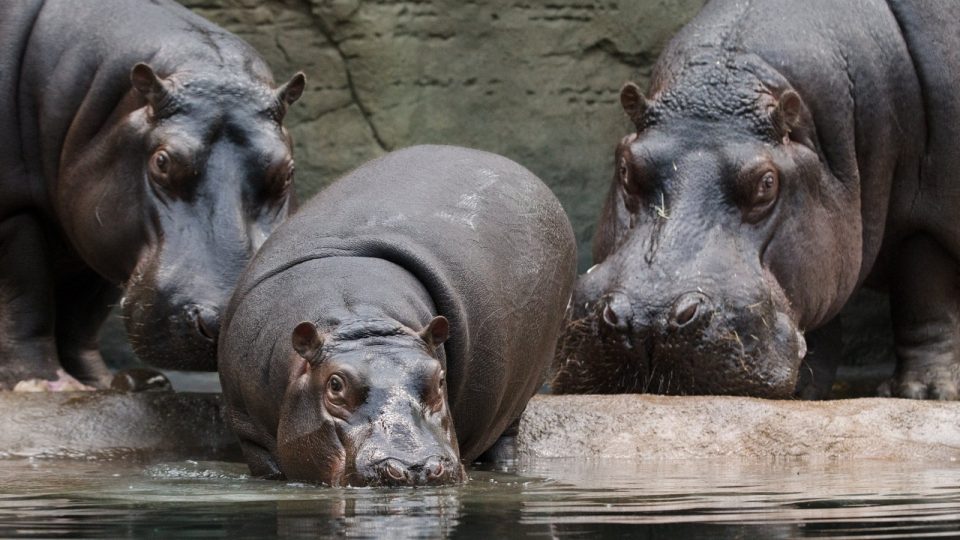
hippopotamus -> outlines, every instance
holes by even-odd
[[[552,192],[527,169],[504,157],[482,151],[450,146],[417,146],[387,154],[342,177],[309,201],[271,236],[241,276],[223,321],[218,362],[226,421],[236,434],[253,475],[337,485],[414,485],[452,483],[465,479],[462,462],[509,458],[520,415],[549,369],[575,277],[575,241],[569,220]]]
[[[680,394],[734,394],[777,397],[828,397],[836,369],[840,310],[861,286],[889,291],[898,363],[893,378],[880,387],[880,394],[919,399],[957,399],[960,380],[960,228],[955,217],[960,209],[960,100],[953,98],[960,71],[960,3],[863,0],[810,5],[790,0],[714,0],[669,42],[655,66],[647,94],[631,82],[621,88],[620,103],[637,130],[621,139],[614,153],[615,172],[592,244],[595,266],[577,281],[553,387],[560,392],[658,392]]]
[[[119,0],[108,2],[75,2],[67,0],[19,0],[0,4],[0,333],[0,388],[12,389],[18,382],[39,381],[55,390],[76,381],[99,387],[109,386],[111,376],[98,351],[98,331],[113,305],[120,304],[133,348],[141,359],[160,368],[214,370],[220,315],[245,264],[273,229],[288,215],[294,170],[290,137],[282,123],[286,110],[302,93],[306,82],[301,72],[277,87],[267,65],[248,44],[170,0]]]

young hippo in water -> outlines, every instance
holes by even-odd
[[[355,486],[373,484],[406,485],[457,482],[465,478],[461,462],[471,462],[497,442],[497,451],[506,450],[527,402],[540,385],[550,363],[575,274],[575,243],[570,223],[552,192],[530,172],[508,159],[485,152],[446,146],[420,146],[388,154],[350,173],[316,196],[274,233],[247,268],[230,303],[220,341],[219,364],[227,422],[237,434],[253,475]]]
[[[616,173],[594,238],[594,268],[579,279],[570,311],[571,322],[560,347],[560,368],[553,387],[560,392],[669,392],[790,397],[797,388],[803,397],[829,396],[837,359],[838,313],[861,284],[890,291],[898,364],[895,375],[880,393],[910,398],[957,399],[960,380],[960,226],[956,225],[960,201],[960,101],[955,97],[960,68],[960,3],[869,0],[818,4],[818,8],[792,0],[713,0],[674,38],[656,64],[648,99],[631,83],[622,88],[621,102],[637,131],[622,140],[615,153]]]
[[[282,124],[285,111],[304,91],[303,75],[275,87],[269,68],[249,45],[170,0],[117,0],[102,2],[55,0],[0,1],[0,389],[30,386],[51,389],[77,387],[75,379],[103,388],[111,379],[98,350],[98,331],[113,305],[120,303],[134,350],[148,364],[175,369],[215,369],[219,316],[245,263],[288,212],[293,172],[290,138]]]

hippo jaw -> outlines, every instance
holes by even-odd
[[[396,323],[366,320],[342,323],[331,332],[320,332],[312,322],[301,323],[294,331],[292,339],[298,366],[284,398],[277,435],[277,452],[281,471],[289,479],[309,481],[334,486],[411,486],[459,483],[466,479],[447,401],[442,365],[435,355],[447,335],[446,319],[438,317],[418,334]]]

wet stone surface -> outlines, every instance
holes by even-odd
[[[198,457],[227,459],[240,457],[236,441],[222,421],[219,396],[214,394],[174,393],[152,393],[131,394],[109,391],[98,392],[28,393],[0,392],[0,408],[3,424],[0,434],[0,456],[11,457],[23,456],[105,458],[144,456]]]
[[[960,403],[873,398],[821,402],[779,401],[731,397],[678,397],[643,395],[587,396],[536,396],[527,407],[518,438],[518,455],[528,458],[607,458],[645,460],[713,458],[717,457],[842,459],[951,460],[960,459]],[[235,439],[223,423],[218,394],[162,393],[75,392],[71,393],[0,393],[0,410],[4,411],[0,440],[1,456],[86,456],[160,455],[183,459],[239,459]]]

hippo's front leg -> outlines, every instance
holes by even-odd
[[[806,334],[807,353],[800,368],[796,394],[799,398],[809,400],[821,400],[830,399],[837,370],[842,358],[842,330],[841,319],[838,314],[832,321],[821,327]]]
[[[921,234],[906,239],[896,254],[896,273],[890,287],[894,333],[898,364],[894,378],[880,387],[880,395],[920,399],[957,400],[960,381],[960,286],[956,259],[931,237]]]
[[[0,220],[0,389],[11,390],[21,383],[21,389],[57,390],[77,383],[60,369],[53,335],[54,329],[53,278],[48,270],[51,266],[48,259],[47,242],[43,229],[33,215],[22,213]]]
[[[110,386],[112,375],[103,360],[99,348],[99,333],[100,329],[120,295],[119,289],[89,270],[62,280],[57,289],[56,322],[56,340],[60,362],[69,374],[86,384],[98,388],[106,388]]]

